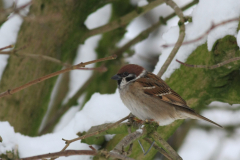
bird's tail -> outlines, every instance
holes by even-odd
[[[195,112],[195,116],[198,117],[195,119],[201,119],[209,122],[221,128],[224,128],[222,126],[218,124],[207,118],[196,113]]]
[[[221,128],[223,128],[222,126],[205,117],[198,114],[193,110],[192,109],[180,108],[179,107],[179,111],[181,111],[180,113],[182,116],[194,119],[203,120],[207,121]]]

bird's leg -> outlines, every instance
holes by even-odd
[[[134,117],[133,120],[138,123],[143,124],[144,122],[144,121],[139,119],[136,117]]]
[[[146,118],[145,123],[149,123],[154,122],[154,119],[147,119]]]

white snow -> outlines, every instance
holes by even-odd
[[[184,40],[187,41],[197,38],[205,33],[210,27],[212,23],[218,23],[231,18],[237,18],[240,14],[240,0],[231,0],[227,1],[223,0],[201,0],[197,6],[193,9],[192,18],[193,22],[186,25],[186,35]],[[176,69],[180,67],[179,63],[175,61],[177,59],[181,61],[185,62],[188,57],[199,45],[203,44],[207,41],[209,51],[211,50],[213,45],[217,39],[221,38],[227,35],[236,35],[236,30],[239,22],[232,22],[221,26],[215,29],[208,35],[202,39],[194,43],[188,44],[190,45],[185,45],[181,47],[170,65],[167,70],[162,77],[164,79],[169,78]],[[171,44],[177,41],[178,37],[178,27],[172,27],[168,32],[164,33],[163,37],[162,37],[165,43],[161,42],[160,45],[165,44]],[[158,72],[164,63],[166,59],[170,53],[173,47],[167,48],[162,48],[162,53],[159,58],[159,61],[154,71],[154,74]]]
[[[240,31],[239,29],[237,36],[237,43],[240,48]]]
[[[47,153],[60,151],[64,146],[64,142],[60,139],[72,139],[77,137],[76,134],[78,132],[88,131],[91,127],[91,126],[100,125],[104,123],[108,123],[115,122],[122,118],[126,116],[130,113],[128,109],[124,106],[119,96],[118,91],[114,94],[110,95],[103,95],[96,93],[92,96],[90,101],[86,103],[85,107],[75,115],[67,126],[57,132],[52,134],[48,134],[38,137],[30,137],[15,133],[13,127],[12,128],[8,122],[0,122],[0,134],[3,139],[3,143],[0,143],[0,154],[4,153],[8,150],[11,150],[17,146],[19,151],[20,157],[25,157]],[[68,149],[89,149],[88,145],[78,141],[71,144]],[[82,159],[89,159],[89,156],[72,156],[67,158],[61,158],[64,159],[70,159],[72,160],[81,158]]]
[[[98,43],[102,36],[100,35],[95,35],[97,36],[93,36],[87,39],[83,45],[79,45],[77,57],[75,59],[73,65],[83,62],[91,61],[97,58],[95,50],[98,44]],[[74,70],[70,72],[70,82],[69,91],[65,99],[64,98],[64,103],[66,103],[70,97],[72,97],[79,89],[89,78],[92,74],[92,71],[90,70]],[[85,67],[87,68],[92,68],[96,65],[94,64],[90,64]]]
[[[110,20],[111,10],[112,8],[111,4],[108,4],[99,9],[95,12],[89,15],[84,24],[86,25],[88,29],[91,29],[99,27],[105,25]]]

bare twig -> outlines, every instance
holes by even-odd
[[[62,70],[58,71],[42,77],[29,82],[28,83],[21,86],[13,89],[11,91],[10,89],[0,94],[0,98],[8,95],[11,95],[26,88],[30,86],[41,82],[45,80],[53,77],[63,73],[68,72],[72,70],[79,69],[80,67],[84,67],[89,64],[95,63],[103,61],[116,59],[116,56],[112,55],[114,56],[105,57],[107,58],[102,58],[100,59],[78,64]]]
[[[76,155],[97,155],[98,152],[93,150],[64,150],[66,151],[58,152],[57,152],[45,154],[35,156],[24,158],[18,159],[21,160],[34,160],[47,158],[56,157],[62,157],[62,156],[66,157]]]
[[[91,156],[98,155],[98,154],[105,155],[106,157],[110,157],[109,156],[113,158],[116,158],[124,160],[135,160],[133,159],[123,155],[117,154],[119,153],[114,153],[106,151],[97,151],[95,148],[91,147],[92,150],[66,150],[64,151],[51,153],[39,155],[25,158],[18,159],[21,160],[33,160],[49,158],[54,157],[64,157],[62,156],[66,157],[76,155],[93,155]]]
[[[179,32],[179,36],[177,41],[169,56],[161,68],[157,75],[159,76],[157,77],[161,77],[163,74],[167,69],[171,62],[175,56],[177,52],[181,46],[185,36],[185,26],[184,24],[185,20],[183,14],[181,10],[176,4],[176,3],[171,0],[165,0],[166,4],[167,4],[173,9],[180,19],[179,28],[180,26]]]
[[[10,45],[0,48],[0,52],[1,51],[5,49],[13,48],[13,45]]]
[[[158,146],[159,145],[154,144],[153,147],[158,151],[169,160],[174,160],[170,157],[172,156],[169,156],[167,152]],[[148,138],[145,137],[144,140],[150,144],[152,144],[152,141]]]
[[[230,59],[223,62],[219,63],[215,65],[210,66],[206,65],[193,65],[184,63],[176,59],[177,62],[185,66],[193,68],[202,68],[211,69],[215,69],[227,64],[232,62],[240,60],[240,57],[237,57]]]
[[[90,30],[83,39],[86,39],[88,37],[102,33],[108,32],[117,28],[124,26],[130,22],[133,19],[140,15],[144,14],[152,9],[156,7],[164,2],[163,0],[156,0],[154,1],[153,1],[147,5],[143,7],[139,7],[138,9],[133,11],[122,17],[121,18],[107,24],[103,26]],[[142,12],[139,12],[140,11]]]
[[[25,4],[17,8],[16,9],[16,5],[14,3],[12,7],[8,9],[0,10],[0,21],[6,20],[6,18],[9,14],[13,13],[14,14],[19,14],[20,11],[28,6],[32,4],[32,2],[29,2]],[[9,17],[10,18],[13,16]]]
[[[64,140],[66,145],[65,146],[61,151],[63,151],[73,142],[83,139],[96,135],[109,129],[119,124],[125,120],[126,120],[130,117],[128,116],[125,117],[118,121],[110,125],[109,125],[102,129],[91,133],[87,134],[71,140],[67,140],[63,139],[61,140]]]
[[[20,48],[19,49],[15,49],[11,51],[4,52],[0,52],[0,54],[10,55],[19,56],[28,57],[33,58],[38,60],[41,59],[56,63],[66,67],[70,67],[73,66],[67,63],[64,63],[61,61],[55,58],[43,55],[36,54],[20,53],[17,52],[25,48],[25,46]],[[99,67],[95,68],[77,68],[75,69],[86,70],[95,70],[100,72],[104,72],[108,70],[107,69],[106,67]],[[8,48],[12,48],[14,46],[10,45],[2,48],[0,48],[0,51]]]
[[[173,160],[182,160],[182,159],[172,147],[159,135],[157,131],[154,131],[154,132],[149,135],[149,136],[153,138],[158,145],[162,147],[160,148],[163,148],[168,154],[169,155],[170,155]]]
[[[38,60],[41,59],[56,63],[66,67],[70,67],[72,65],[65,63],[64,63],[61,61],[55,58],[43,55],[34,54],[22,53],[17,53],[18,50],[14,50],[12,51],[4,52],[0,52],[0,54],[10,55],[17,56],[21,56],[26,57],[33,58]]]
[[[216,24],[212,23],[211,27],[204,33],[197,38],[189,41],[183,42],[182,45],[184,45],[196,42],[200,40],[210,33],[212,30],[222,25],[224,25],[231,22],[238,21],[240,20],[240,18],[234,18],[232,19],[231,19],[224,21],[221,22]],[[173,44],[166,44],[161,47],[169,47],[175,45]]]

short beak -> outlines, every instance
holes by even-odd
[[[111,79],[116,80],[121,80],[122,78],[122,77],[118,75],[113,75],[115,76],[111,77]]]

